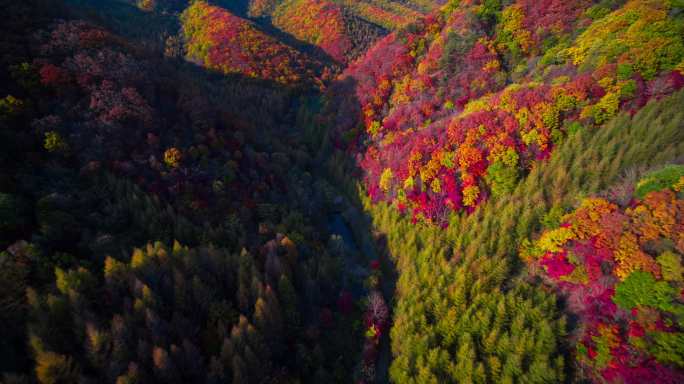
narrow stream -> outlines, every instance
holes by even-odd
[[[369,276],[368,265],[368,260],[361,251],[355,238],[349,226],[341,213],[335,213],[330,216],[328,222],[328,227],[331,234],[340,236],[344,244],[345,248],[343,263],[343,267],[345,279],[345,284],[344,289],[352,294],[356,301],[367,295],[367,291],[363,284],[364,279]]]
[[[381,264],[382,277],[380,289],[388,306],[390,305],[394,291],[394,274],[384,272],[393,269],[393,265],[389,267],[390,260],[382,260],[379,256],[369,225],[361,225],[358,229],[369,227],[368,232],[361,232],[357,230],[356,234],[350,227],[350,223],[362,223],[364,218],[356,208],[350,206],[342,213],[335,213],[329,216],[328,227],[331,235],[340,236],[345,247],[343,266],[346,284],[344,288],[352,294],[356,301],[369,295],[368,289],[364,285],[364,281],[371,273],[371,262],[378,260]],[[378,347],[378,355],[376,360],[375,383],[380,384],[389,383],[389,376],[388,372],[391,361],[391,352],[389,332],[389,326],[381,335]],[[389,322],[391,325],[391,314]]]

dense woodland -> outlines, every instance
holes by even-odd
[[[349,66],[329,97],[350,109],[329,115],[335,145],[353,154],[364,184],[360,192],[377,228],[386,234],[399,271],[392,332],[393,363],[389,375],[394,382],[552,382],[586,380],[597,382],[681,382],[682,345],[681,287],[676,280],[664,280],[661,253],[678,271],[681,261],[677,244],[683,218],[676,210],[676,188],[671,190],[666,224],[647,217],[648,204],[640,208],[639,179],[669,163],[682,161],[682,69],[684,54],[682,4],[666,1],[453,2],[420,22],[384,38],[362,58]],[[576,223],[567,215],[593,195],[630,210],[600,221],[593,232],[574,232]],[[343,102],[347,93],[355,94],[360,104]],[[658,280],[659,292],[640,291]],[[640,329],[636,326],[659,321],[655,328]],[[640,229],[635,210],[650,230]],[[681,181],[677,173],[672,184],[658,183],[664,189]],[[659,297],[626,299],[622,295]],[[601,250],[603,259],[591,260]],[[348,119],[350,111],[360,119]],[[602,243],[607,236],[613,244]]]
[[[0,0],[0,136],[0,382],[5,383],[574,383],[684,383],[684,3],[678,0],[107,0]]]

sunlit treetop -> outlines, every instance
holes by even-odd
[[[596,21],[579,36],[574,45],[566,51],[575,65],[591,68],[599,67],[605,64],[617,62],[619,65],[628,66],[648,79],[653,78],[659,71],[675,69],[684,59],[684,43],[682,39],[684,32],[684,19],[670,17],[671,6],[669,1],[651,0],[632,0],[618,10]]]

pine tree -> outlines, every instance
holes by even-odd
[[[296,292],[287,276],[283,275],[280,279],[278,286],[278,295],[280,303],[282,303],[284,322],[288,332],[293,332],[299,325],[299,315]]]

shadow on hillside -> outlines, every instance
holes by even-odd
[[[81,18],[94,21],[123,36],[148,40],[162,46],[166,37],[177,34],[181,28],[178,17],[187,5],[182,2],[171,4],[159,12],[143,12],[131,2],[127,2],[123,0],[65,0],[71,7],[70,12],[73,18]],[[268,18],[253,19],[248,17],[247,12],[248,5],[246,0],[239,1],[224,0],[211,2],[223,8],[240,17],[252,22],[256,29],[286,45],[304,53],[326,65],[340,64],[319,47],[297,38],[292,35],[273,26]]]
[[[304,173],[324,172],[323,165],[316,157],[326,139],[309,153],[300,154],[302,132],[298,117],[302,96],[317,98],[323,96],[315,89],[299,86],[290,87],[268,80],[248,78],[240,75],[223,75],[182,60],[165,58],[149,45],[140,43],[142,39],[156,40],[158,35],[146,33],[153,30],[164,30],[164,26],[155,25],[156,15],[145,13],[127,4],[102,0],[76,12],[73,7],[81,2],[73,0],[71,12],[63,16],[90,20],[116,32],[132,28],[122,35],[131,37],[131,43],[122,38],[113,48],[140,60],[141,77],[119,79],[120,85],[136,89],[152,111],[150,121],[133,118],[125,120],[113,127],[96,124],[71,124],[91,118],[85,110],[77,110],[64,124],[74,128],[73,144],[79,151],[61,167],[37,167],[27,184],[41,183],[41,190],[25,188],[27,196],[36,201],[43,195],[59,197],[60,212],[74,212],[78,220],[70,221],[69,238],[57,236],[58,251],[72,255],[79,260],[92,257],[94,263],[101,263],[100,257],[108,254],[117,256],[120,250],[95,252],[93,247],[126,249],[143,246],[152,239],[170,244],[176,239],[189,246],[197,245],[193,241],[221,246],[209,233],[226,221],[226,214],[238,206],[240,214],[246,210],[248,219],[241,223],[249,234],[257,234],[259,225],[254,204],[248,206],[245,202],[287,203],[289,168],[283,167],[278,174],[272,165],[279,157],[272,154],[277,151],[293,153],[292,168],[302,166]],[[214,196],[212,182],[223,176],[231,160],[246,158],[244,168],[236,171],[235,186],[226,187],[225,196]],[[166,148],[187,149],[188,159],[180,165],[171,167],[151,166],[152,160],[158,163]],[[370,220],[361,213],[354,226],[362,243],[373,241]],[[115,175],[110,184],[95,180],[87,167],[94,158],[106,173]],[[75,92],[56,98],[63,104],[83,105],[87,93]],[[24,337],[12,341],[12,350],[23,356],[29,356]],[[191,157],[189,148],[204,146],[204,156]],[[23,371],[31,368],[27,360],[10,363]],[[310,210],[311,215],[320,216],[318,223],[325,221],[325,210]],[[108,17],[108,10],[96,7],[105,3],[115,9],[115,17]],[[197,212],[186,209],[189,198],[198,201]],[[346,104],[359,106],[353,94],[346,95]],[[118,64],[111,64],[102,72],[119,70]],[[138,223],[150,226],[149,234],[137,227]],[[225,140],[210,151],[206,146]],[[17,93],[22,100],[31,96]],[[19,167],[7,167],[15,173]],[[37,230],[29,227],[27,234]]]
[[[303,84],[288,86],[269,80],[249,78],[238,74],[226,75],[180,59],[166,58],[140,41],[159,41],[159,37],[177,32],[177,20],[174,15],[158,15],[143,12],[131,5],[111,0],[100,0],[97,4],[113,8],[100,8],[90,2],[76,12],[72,6],[86,3],[82,0],[68,0],[72,7],[71,17],[102,21],[103,25],[135,40],[143,48],[135,49],[135,56],[147,59],[151,68],[139,86],[142,93],[158,116],[153,125],[144,127],[126,126],[104,138],[108,148],[102,149],[101,162],[129,164],[116,175],[128,180],[142,181],[144,187],[155,186],[156,190],[150,193],[177,209],[178,217],[185,217],[199,227],[208,228],[225,219],[225,207],[232,208],[247,201],[265,201],[274,205],[287,205],[289,168],[272,178],[281,180],[267,185],[264,192],[257,188],[267,178],[260,174],[274,171],[255,160],[238,175],[238,186],[227,193],[231,201],[224,205],[213,196],[211,183],[235,152],[244,152],[245,157],[254,156],[250,152],[267,154],[265,162],[273,161],[272,154],[285,148],[296,154],[307,134],[298,117],[303,108],[302,97],[323,98],[319,90]],[[302,172],[326,178],[339,190],[343,190],[347,200],[345,217],[366,260],[366,269],[371,260],[380,259],[383,276],[381,288],[388,303],[392,303],[397,273],[388,252],[384,235],[374,232],[371,218],[364,210],[354,187],[361,174],[347,153],[341,150],[340,137],[356,128],[356,117],[360,115],[360,105],[355,93],[355,81],[348,79],[332,85],[334,93],[322,115],[333,114],[327,122],[330,132],[326,132],[323,125],[314,127],[324,138],[308,147],[309,153],[303,154],[301,162],[291,167],[302,167]],[[248,145],[241,144],[238,148],[228,147],[209,156],[205,164],[194,161],[162,177],[145,167],[137,167],[133,154],[144,162],[159,151],[152,148],[145,138],[151,133],[160,137],[173,137],[175,141],[166,143],[183,149],[203,140],[195,139],[199,135],[208,135],[214,130],[220,135],[239,131]],[[387,373],[391,358],[388,329],[382,337],[377,375],[379,384],[387,382]],[[186,185],[192,196],[204,201],[211,208],[206,217],[184,210],[183,195],[175,190],[183,191]],[[324,225],[329,212],[314,209],[324,204],[315,201],[302,203],[311,209],[301,211],[311,216],[311,223]],[[244,223],[248,233],[258,233],[259,220],[251,219]],[[131,246],[140,246],[147,236],[137,232],[130,237]],[[122,227],[122,233],[129,235],[130,228]],[[174,239],[159,239],[168,243]],[[78,244],[82,239],[75,239],[73,243]],[[110,236],[124,236],[112,232]],[[84,145],[86,149],[96,145]],[[75,248],[73,254],[81,254]]]
[[[117,0],[63,0],[69,9],[68,13],[71,18],[88,20],[106,28],[122,36],[149,41],[153,41],[162,44],[167,35],[178,33],[179,24],[176,12],[143,12],[135,5],[135,1]]]
[[[270,18],[261,18],[257,19],[251,19],[262,32],[275,38],[279,41],[298,50],[308,54],[314,58],[327,64],[340,64],[320,47],[299,39],[293,35],[280,29],[273,25]]]
[[[272,36],[287,45],[311,55],[317,59],[329,63],[337,62],[325,52],[317,46],[296,38],[292,35],[279,29],[272,24],[270,18],[252,18],[248,16],[249,0],[214,0],[212,3],[228,10],[238,16],[251,21],[256,25],[258,29],[268,35]]]
[[[239,17],[252,21],[259,30],[264,33],[273,37],[283,43],[298,50],[308,54],[317,59],[325,63],[329,64],[337,62],[319,47],[297,38],[291,34],[281,30],[274,26],[269,18],[252,18],[248,16],[249,0],[214,0],[212,3],[228,10]]]
[[[140,49],[154,52],[141,52],[145,54],[163,55],[165,37],[177,34],[179,29],[178,12],[182,11],[184,6],[182,0],[174,13],[144,12],[132,4],[123,0],[64,0],[68,5],[68,18],[89,20],[127,38],[135,40]],[[245,91],[236,103],[246,108],[254,98],[255,88],[266,89],[270,92],[282,92],[290,94],[319,94],[318,90],[314,89],[311,84],[305,81],[290,85],[286,85],[267,79],[247,77],[240,74],[225,74],[182,59],[168,58],[160,58],[161,64],[180,67],[183,71],[207,82],[217,91],[226,84],[237,84],[241,87],[245,87]],[[272,27],[263,29],[261,24],[254,23],[267,34],[278,33],[277,39],[286,39],[285,43],[315,53],[316,57],[328,63],[334,63],[334,60],[317,47],[298,40]],[[246,16],[247,1],[215,1],[217,5],[223,6],[241,16]],[[313,69],[317,77],[322,73],[323,66],[316,65]]]

